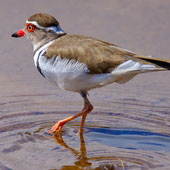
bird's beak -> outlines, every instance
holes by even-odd
[[[11,37],[13,37],[17,38],[25,36],[25,31],[24,30],[20,30],[16,32],[11,35]]]

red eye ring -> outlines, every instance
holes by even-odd
[[[28,31],[30,32],[34,32],[36,27],[34,26],[36,25],[31,24],[27,24],[26,26]]]

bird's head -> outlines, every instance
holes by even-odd
[[[36,45],[37,47],[37,44],[43,41],[49,41],[56,38],[61,37],[59,36],[67,34],[61,29],[61,28],[57,19],[52,16],[48,14],[40,13],[32,15],[28,20],[27,20],[25,25],[24,28],[12,34],[12,37],[17,37],[15,38],[24,37],[24,36],[28,39],[32,41],[34,47],[34,49]]]

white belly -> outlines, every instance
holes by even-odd
[[[70,61],[57,57],[54,63],[54,58],[48,60],[44,57],[42,56],[39,61],[39,65],[41,69],[42,74],[46,77],[45,78],[55,85],[57,85],[61,88],[67,90],[74,91],[89,90],[98,87],[100,87],[113,81],[116,80],[116,75],[114,80],[114,76],[110,73],[104,74],[88,74],[88,69],[86,65],[82,63],[79,63],[75,61]]]

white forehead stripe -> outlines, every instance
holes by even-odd
[[[63,34],[64,32],[59,25],[57,26],[44,27],[39,25],[37,21],[28,21],[27,19],[26,23],[28,24],[32,24],[41,29],[48,31],[53,31],[55,33],[59,34]]]
[[[32,24],[39,28],[44,29],[46,28],[41,26],[40,26],[37,21],[26,21],[27,24]]]

